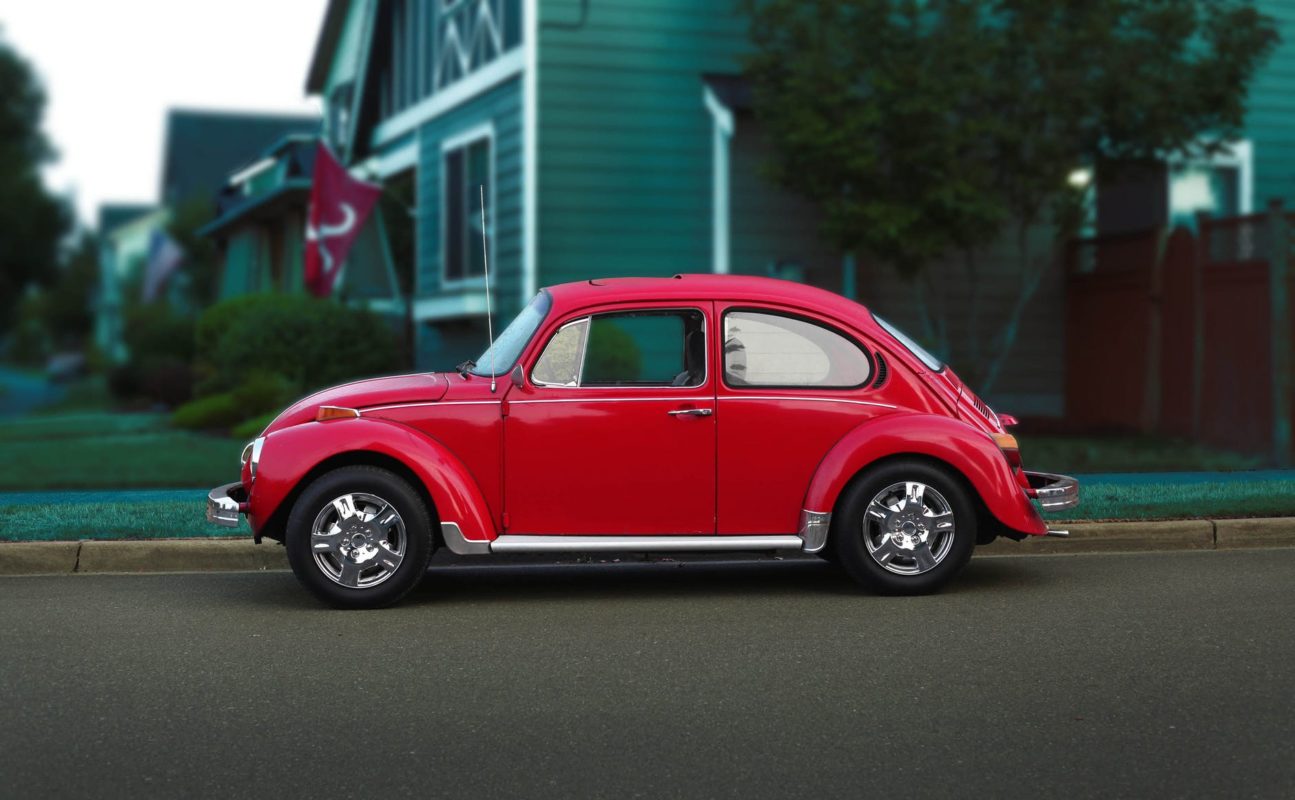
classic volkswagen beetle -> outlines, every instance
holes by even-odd
[[[938,589],[961,570],[978,542],[1050,534],[1036,507],[1066,508],[1079,502],[1074,478],[1023,471],[1016,439],[1003,428],[1014,421],[991,411],[946,366],[865,307],[827,291],[767,278],[685,274],[671,278],[609,279],[559,285],[540,292],[479,359],[454,371],[363,380],[317,393],[284,410],[243,452],[241,480],[210,492],[207,515],[212,522],[233,526],[245,513],[258,543],[264,536],[284,542],[295,576],[321,599],[341,607],[373,607],[395,603],[419,582],[436,547],[464,555],[534,552],[799,550],[832,558],[862,584],[883,593],[921,593]]]

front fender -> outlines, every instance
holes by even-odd
[[[361,418],[321,422],[308,422],[273,432],[266,437],[249,494],[248,518],[254,530],[259,531],[280,509],[285,500],[317,466],[336,456],[352,453],[375,453],[395,460],[406,466],[423,484],[431,498],[439,523],[456,523],[464,538],[470,541],[491,541],[498,535],[489,508],[479,487],[461,461],[441,443],[407,426],[387,420]]]
[[[1003,525],[1021,533],[1041,535],[1046,533],[1046,525],[1024,491],[997,445],[983,433],[960,421],[945,416],[915,413],[886,415],[861,424],[843,437],[828,453],[818,467],[806,496],[805,509],[830,512],[849,481],[863,469],[880,459],[900,455],[916,455],[936,459],[947,464],[965,477],[994,518]]]

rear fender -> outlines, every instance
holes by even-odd
[[[983,433],[963,422],[946,416],[926,414],[892,414],[863,423],[844,436],[828,453],[820,464],[807,492],[804,509],[830,513],[843,490],[858,473],[879,460],[894,456],[911,455],[922,456],[943,462],[966,478],[994,519],[1011,530],[1036,535],[1046,534],[1046,525],[1024,491],[997,445]]]
[[[317,466],[342,454],[372,453],[400,462],[422,482],[434,505],[433,513],[442,525],[455,523],[465,540],[486,542],[495,539],[497,533],[489,508],[477,484],[460,460],[441,443],[407,426],[388,420],[361,418],[321,422],[309,422],[276,431],[266,437],[249,497],[248,519],[257,532],[279,512],[284,502]]]

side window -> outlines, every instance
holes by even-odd
[[[539,385],[578,387],[636,387],[640,386],[693,387],[702,385],[706,378],[705,320],[701,312],[693,310],[669,310],[595,315],[567,323],[550,340],[532,371],[532,380]]]
[[[560,386],[579,386],[580,368],[583,360],[589,322],[589,318],[583,318],[566,324],[553,336],[532,371],[532,380],[538,384]]]
[[[855,388],[867,384],[872,370],[871,361],[858,345],[843,335],[826,327],[794,317],[753,311],[730,311],[724,317],[724,379],[729,386],[759,387]]]

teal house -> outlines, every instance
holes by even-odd
[[[543,285],[602,276],[721,272],[783,275],[841,290],[843,260],[817,243],[812,209],[765,184],[759,176],[760,132],[749,112],[749,97],[737,74],[745,40],[743,22],[730,2],[531,0],[335,0],[328,6],[306,87],[324,100],[324,138],[355,174],[382,182],[387,192],[380,211],[382,247],[392,262],[401,304],[415,333],[418,367],[441,369],[484,350],[486,297],[482,265],[479,187],[485,186],[488,210],[487,233],[496,313],[509,318]],[[346,276],[341,292],[371,293]]]
[[[733,0],[330,0],[308,72],[307,92],[323,99],[323,137],[355,175],[383,183],[385,195],[362,252],[351,255],[339,292],[404,319],[418,368],[445,368],[484,349],[486,296],[482,265],[479,187],[485,187],[489,215],[486,223],[496,314],[507,319],[544,285],[603,276],[713,272],[783,276],[858,297],[921,336],[920,286],[900,279],[889,265],[851,261],[819,240],[816,209],[765,181],[760,166],[768,150],[740,69],[749,44],[744,17]],[[1150,179],[1132,187],[1097,184],[1096,225],[1105,232],[1190,218],[1200,211],[1221,215],[1245,213],[1295,189],[1295,92],[1288,91],[1295,64],[1295,1],[1263,0],[1258,6],[1278,19],[1284,42],[1254,83],[1249,130],[1233,149],[1205,162],[1163,164]],[[1019,414],[1045,416],[1064,413],[1065,281],[1053,269],[1021,315],[1017,340],[988,399]],[[982,320],[1004,316],[1017,300],[1011,250],[987,254],[977,301]],[[952,336],[966,329],[969,303],[958,263],[934,268],[930,282],[948,293],[941,312]],[[387,268],[360,264],[369,257],[382,258]]]

